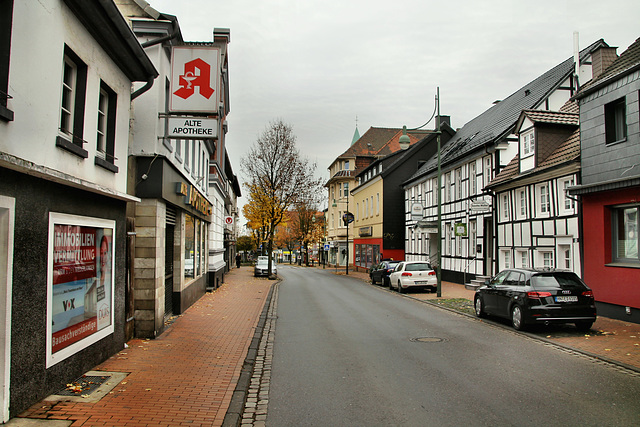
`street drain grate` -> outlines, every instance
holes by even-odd
[[[446,341],[445,339],[436,337],[419,337],[417,338],[411,338],[410,341],[415,342],[431,343],[442,342]]]
[[[110,376],[94,376],[84,375],[71,383],[67,384],[67,388],[57,393],[59,396],[73,396],[90,395],[100,387],[103,383],[111,378]]]
[[[97,402],[110,393],[119,384],[125,379],[128,374],[123,372],[116,372],[100,371],[94,370],[86,373],[72,382],[68,383],[66,388],[53,395],[48,396],[46,400],[51,401],[69,401],[93,403]]]

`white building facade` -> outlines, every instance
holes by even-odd
[[[0,69],[0,257],[0,304],[3,315],[0,321],[0,421],[6,421],[40,399],[63,389],[67,383],[122,349],[126,340],[127,270],[127,244],[126,207],[139,199],[127,193],[129,125],[133,81],[153,81],[157,72],[113,2],[93,2],[70,0],[43,0],[39,1],[5,1],[0,3],[0,55],[3,59]]]

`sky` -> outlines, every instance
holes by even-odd
[[[602,38],[621,53],[640,36],[640,0],[540,0],[532,1],[510,0],[396,0],[392,1],[340,0],[147,0],[154,9],[178,17],[184,41],[213,41],[213,28],[229,28],[231,33],[229,52],[230,110],[226,143],[234,171],[242,183],[244,179],[240,161],[272,121],[280,120],[292,126],[300,153],[317,165],[316,175],[328,180],[328,168],[334,159],[349,148],[357,125],[361,136],[371,127],[411,128],[420,126],[431,117],[437,87],[440,91],[440,113],[451,116],[452,127],[458,128],[532,80],[573,55],[573,35],[577,30],[581,49]],[[433,121],[426,128],[435,128]]]

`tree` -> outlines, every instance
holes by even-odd
[[[292,259],[293,250],[295,246],[298,241],[297,236],[292,227],[295,212],[288,211],[283,220],[276,228],[274,242],[278,248],[286,248],[289,252],[290,256],[289,259],[291,265]]]
[[[296,145],[296,138],[292,131],[292,127],[281,120],[271,122],[256,142],[249,150],[246,157],[241,159],[241,165],[247,176],[248,200],[249,208],[245,206],[252,216],[245,216],[249,221],[249,227],[259,227],[261,236],[267,242],[269,266],[271,272],[273,243],[276,228],[284,219],[287,212],[297,201],[312,199],[314,194],[319,193],[322,188],[320,179],[314,177],[316,165],[301,157]]]
[[[236,243],[236,247],[238,251],[243,251],[245,254],[256,249],[256,245],[254,240],[252,237],[248,236],[239,236]],[[246,254],[245,256],[245,261],[246,259]]]

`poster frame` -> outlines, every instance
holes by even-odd
[[[48,231],[47,288],[46,360],[46,367],[48,368],[70,357],[93,344],[114,333],[115,281],[115,270],[116,248],[115,240],[116,234],[116,224],[114,220],[50,212]],[[111,253],[110,266],[111,270],[110,279],[110,320],[109,325],[69,345],[53,353],[53,313],[54,291],[53,287],[54,251],[54,231],[56,225],[66,225],[97,228],[111,231]]]

